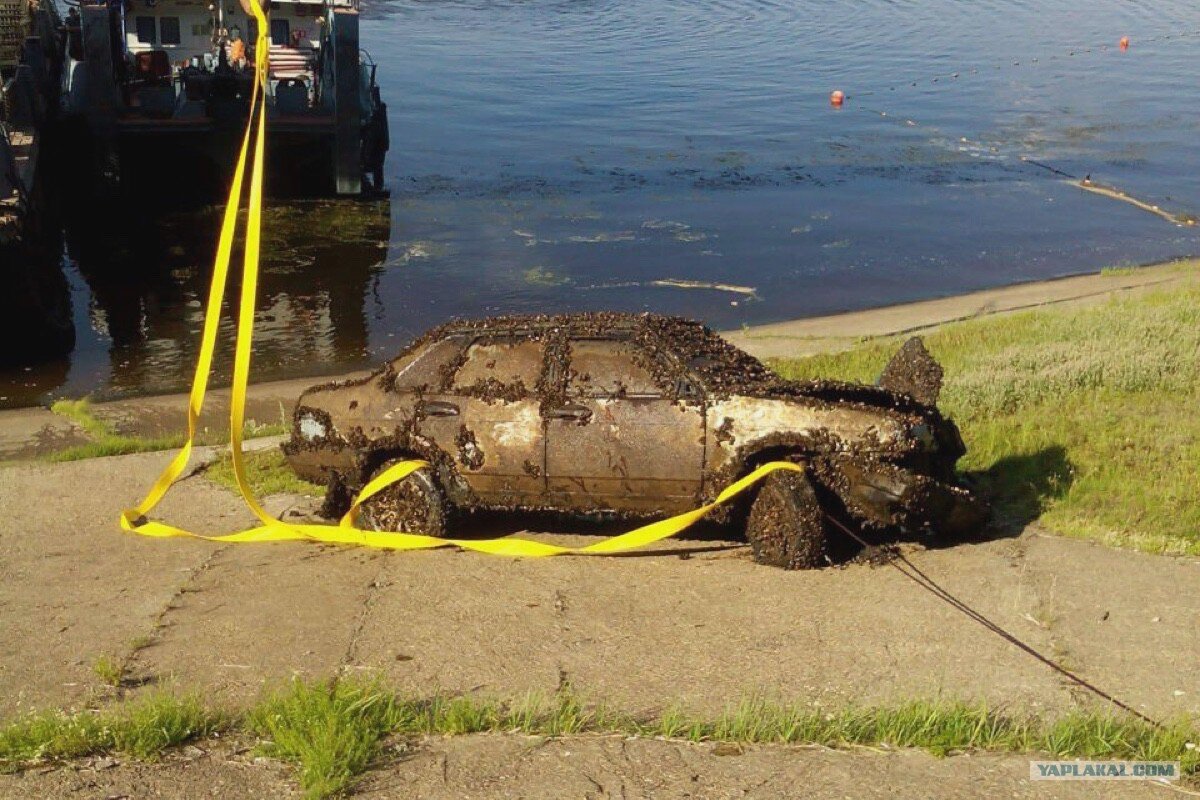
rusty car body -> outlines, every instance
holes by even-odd
[[[934,407],[942,372],[916,339],[909,342],[885,372],[884,386],[787,381],[697,322],[655,315],[579,314],[453,322],[429,332],[367,378],[312,387],[299,398],[285,454],[299,476],[328,486],[327,512],[339,514],[355,491],[395,460],[417,457],[433,466],[367,502],[363,517],[373,528],[443,534],[450,510],[501,509],[660,515],[682,512],[714,497],[724,486],[768,460],[787,459],[806,464],[806,473],[773,473],[749,509],[750,537],[758,560],[787,567],[818,566],[825,557],[824,514],[838,514],[864,529],[961,530],[980,523],[985,507],[956,483],[954,465],[965,449],[956,427]]]

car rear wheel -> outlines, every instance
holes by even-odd
[[[820,567],[827,563],[827,531],[819,499],[810,479],[803,473],[788,471],[774,473],[765,478],[751,506],[746,525],[746,536],[752,547],[754,560],[759,563],[794,570]]]
[[[382,532],[418,533],[438,537],[445,537],[447,528],[447,506],[444,494],[438,485],[431,468],[422,468],[414,471],[402,480],[392,484],[371,497],[361,505],[359,515],[362,526],[367,529]],[[377,476],[397,462],[392,461],[384,464],[374,474],[372,478]]]

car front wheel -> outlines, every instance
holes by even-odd
[[[791,570],[816,568],[827,564],[827,530],[819,499],[809,477],[804,473],[789,471],[774,472],[764,479],[750,508],[746,526],[746,536],[752,548],[754,560],[759,563]]]
[[[433,473],[429,468],[422,468],[414,471],[402,480],[388,486],[364,502],[360,508],[359,517],[362,527],[373,531],[384,532],[417,533],[438,537],[445,537],[447,528],[447,504],[444,494],[438,485]],[[377,476],[397,462],[392,461],[384,464],[374,474],[372,478]]]

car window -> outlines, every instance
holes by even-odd
[[[524,339],[498,338],[487,337],[476,340],[467,350],[464,361],[454,376],[453,389],[457,391],[477,390],[487,385],[517,394],[524,394],[533,390],[542,371],[544,346],[541,342]]]
[[[396,373],[393,386],[400,391],[410,391],[422,389],[438,390],[443,383],[446,372],[465,344],[465,338],[452,336],[437,341],[424,348],[402,357],[392,365]]]
[[[639,362],[640,354],[632,343],[624,341],[589,339],[580,339],[571,341],[571,365],[567,390],[569,395],[575,397],[610,397],[628,395],[660,395],[661,391],[654,381],[650,371]]]

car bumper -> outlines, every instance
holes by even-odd
[[[327,485],[332,473],[337,472],[344,478],[355,473],[356,467],[353,449],[329,442],[312,443],[294,436],[282,445],[282,450],[290,466],[300,478],[321,485]]]
[[[927,531],[952,535],[962,535],[976,531],[986,523],[989,513],[987,504],[968,490],[892,464],[878,462],[869,464],[847,463],[836,465],[831,487],[851,513],[865,523],[878,527],[891,527],[909,531]]]

